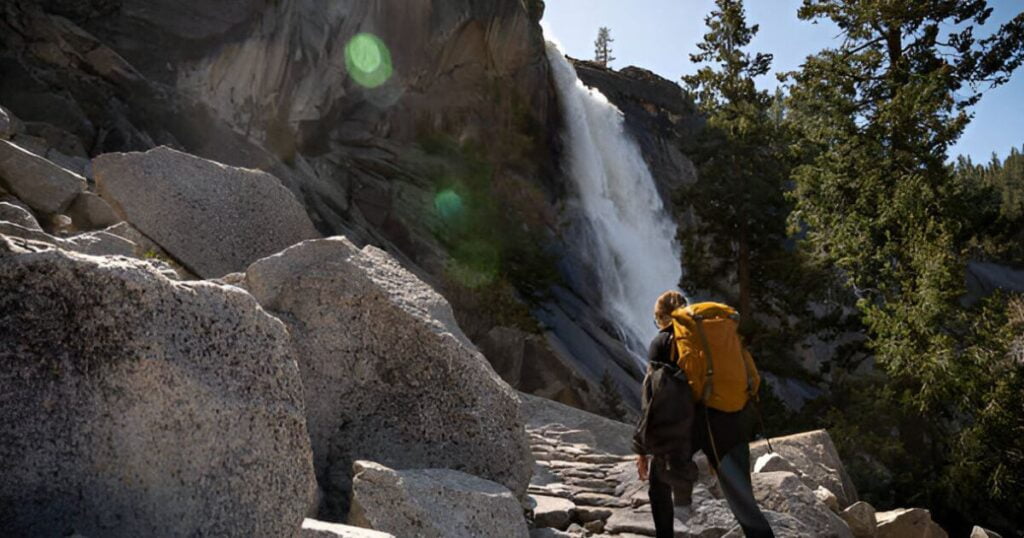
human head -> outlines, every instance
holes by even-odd
[[[660,295],[656,301],[654,308],[654,319],[659,328],[664,328],[671,324],[672,319],[671,315],[673,311],[687,304],[685,297],[678,291],[674,290],[669,290]]]

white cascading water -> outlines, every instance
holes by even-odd
[[[646,346],[657,330],[653,323],[653,305],[657,297],[666,290],[677,289],[682,273],[676,225],[667,212],[637,143],[626,132],[622,113],[597,90],[586,87],[578,78],[576,72],[557,45],[548,41],[547,52],[565,122],[563,137],[566,151],[564,169],[575,185],[579,206],[592,234],[593,252],[587,253],[601,281],[604,313],[618,325],[629,348],[644,362],[646,358]]]

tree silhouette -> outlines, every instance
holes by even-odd
[[[610,35],[610,29],[607,27],[600,27],[598,31],[598,36],[594,43],[595,47],[595,62],[599,63],[603,66],[607,67],[609,63],[615,60],[612,54],[611,44],[614,40]]]

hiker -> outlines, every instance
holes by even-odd
[[[666,292],[659,297],[654,312],[659,331],[649,347],[647,374],[644,379],[642,390],[642,411],[633,440],[633,450],[638,454],[637,463],[638,475],[641,480],[649,480],[649,497],[657,538],[674,536],[674,519],[687,520],[692,500],[692,490],[698,474],[696,465],[692,460],[692,428],[695,412],[691,390],[685,374],[672,359],[673,330],[671,312],[685,305],[685,300],[679,292]]]
[[[738,339],[738,315],[733,308],[717,303],[701,303],[687,306],[685,298],[678,291],[668,291],[659,296],[654,308],[655,323],[660,329],[650,345],[648,371],[643,383],[642,410],[633,443],[640,480],[650,480],[649,495],[657,537],[673,537],[673,519],[688,520],[697,469],[691,457],[698,449],[705,454],[731,510],[747,537],[775,537],[768,522],[758,507],[752,491],[748,443],[753,437],[755,422],[754,396],[760,384],[760,378],[749,354]]]

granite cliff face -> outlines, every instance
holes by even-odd
[[[412,197],[429,197],[432,185],[421,169],[423,160],[409,151],[422,139],[444,137],[465,144],[496,145],[528,134],[523,126],[544,124],[553,108],[537,14],[522,2],[408,2],[396,0],[361,2],[237,1],[226,8],[215,3],[127,0],[114,12],[85,21],[84,26],[111,44],[147,79],[206,109],[220,123],[290,167],[292,174],[284,181],[304,201],[321,231],[350,229],[366,240],[394,244],[427,268],[442,262],[429,227],[413,219]],[[358,54],[371,54],[381,80],[361,80],[353,75]],[[221,151],[201,144],[193,149],[212,158],[222,158]],[[527,140],[528,152],[542,148],[544,138]],[[356,36],[373,36],[364,44]]]

